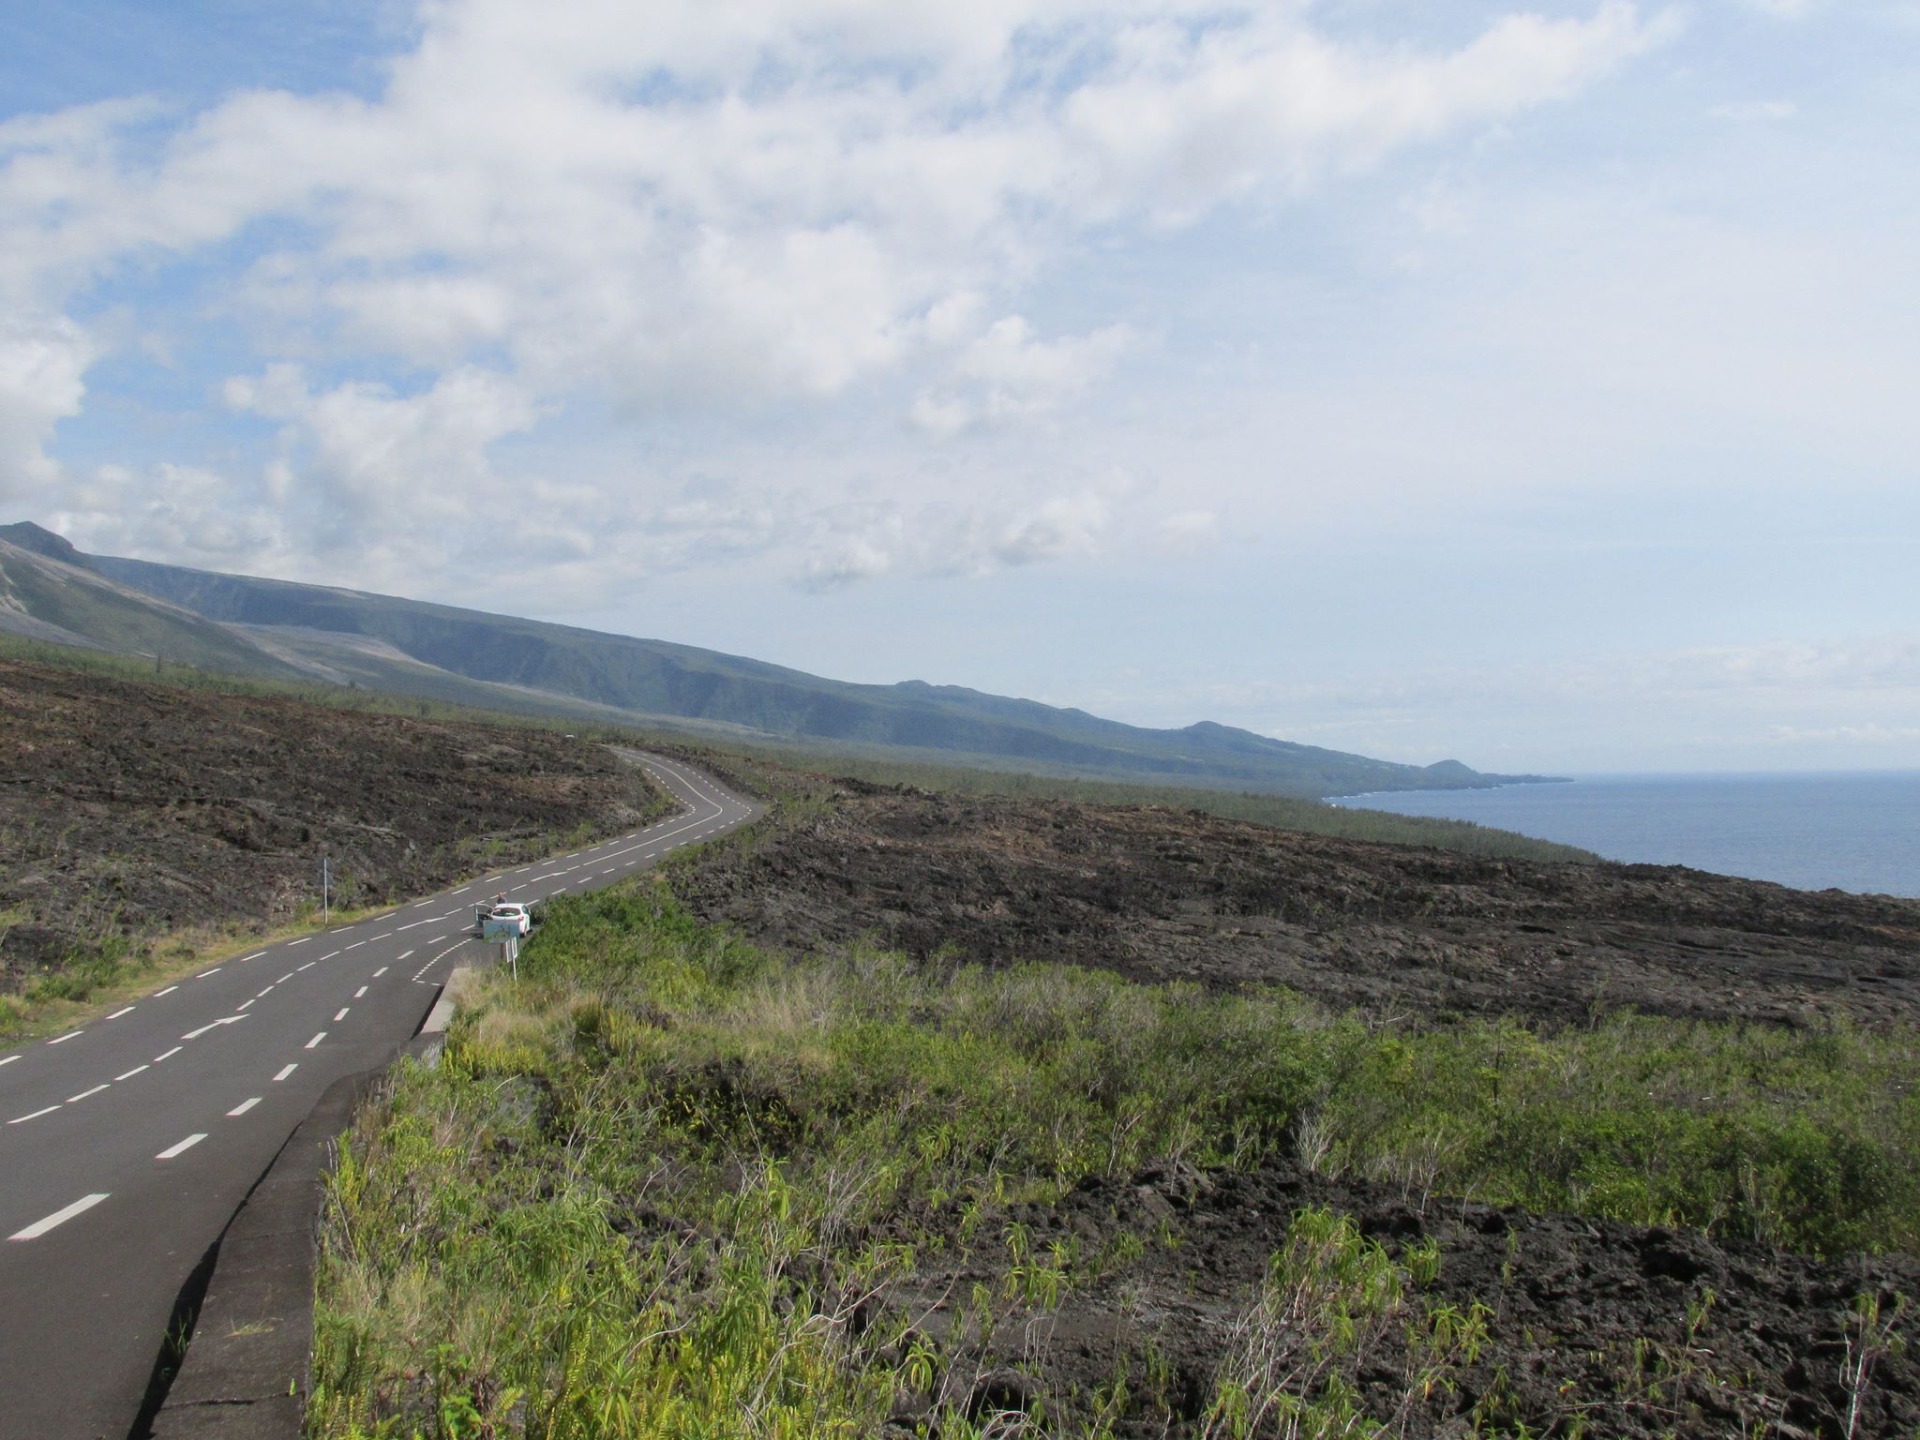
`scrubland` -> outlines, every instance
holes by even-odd
[[[456,1022],[437,1066],[404,1065],[345,1140],[326,1206],[309,1429],[315,1436],[1528,1436],[1911,1435],[1920,1422],[1906,1300],[1920,1282],[1920,1030],[1896,1016],[1864,1021],[1841,1005],[1782,1021],[1728,1013],[1650,1015],[1629,1004],[1474,1011],[1443,1003],[1337,1004],[1243,969],[1210,979],[1113,972],[1093,952],[981,954],[963,925],[951,945],[904,950],[810,924],[808,944],[780,943],[790,907],[718,924],[742,873],[804,853],[846,857],[845,812],[863,793],[805,783],[782,792],[759,831],[612,891],[557,902],[514,979],[495,973]],[[889,843],[917,857],[927,885],[893,897],[899,910],[941,913],[952,853],[897,824],[913,795],[888,791]],[[1876,947],[1826,915],[1813,938],[1786,927],[1783,945]],[[1330,937],[1378,923],[1325,911],[1308,921]],[[868,917],[861,885],[815,901]]]

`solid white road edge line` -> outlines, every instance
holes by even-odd
[[[109,1198],[107,1193],[93,1193],[75,1202],[10,1236],[10,1241],[26,1241],[35,1239]]]
[[[175,1158],[208,1137],[205,1132],[193,1134],[156,1155],[154,1159],[163,1161]]]

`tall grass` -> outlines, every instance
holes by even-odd
[[[1215,996],[1187,986],[1147,987],[1077,968],[939,969],[872,952],[791,966],[689,918],[659,883],[556,901],[515,982],[496,974],[456,1022],[438,1069],[402,1068],[384,1105],[362,1116],[344,1149],[326,1209],[310,1433],[327,1436],[816,1436],[868,1434],[904,1403],[947,1436],[991,1432],[979,1404],[981,1368],[1113,1257],[1033,1252],[1008,1208],[1053,1201],[1090,1175],[1130,1176],[1150,1163],[1248,1167],[1279,1153],[1397,1183],[1420,1203],[1451,1194],[1757,1236],[1805,1249],[1910,1248],[1920,1241],[1915,1035],[1767,1031],[1626,1017],[1589,1031],[1536,1035],[1511,1022],[1397,1035],[1321,1014],[1289,994]],[[1399,1284],[1353,1237],[1322,1225],[1252,1307],[1210,1415],[1218,1434],[1249,1433],[1249,1415],[1279,1413],[1275,1376],[1314,1376],[1287,1392],[1333,1416],[1352,1399],[1339,1385],[1365,1349],[1277,1351],[1271,1315],[1324,1290],[1356,1326],[1401,1311]],[[935,1255],[1003,1277],[954,1300],[945,1330],[919,1328],[904,1282]],[[1435,1356],[1472,1338],[1425,1315]],[[1096,1432],[1100,1407],[1091,1400],[1079,1428]]]

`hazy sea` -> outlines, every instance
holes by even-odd
[[[1344,798],[1335,804],[1467,820],[1590,849],[1609,859],[1685,866],[1812,889],[1827,888],[1920,897],[1920,771],[1878,773],[1729,775],[1624,775],[1581,777],[1569,783],[1510,786],[1490,790],[1400,793]]]

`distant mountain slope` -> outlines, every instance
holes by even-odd
[[[1207,721],[1178,730],[1145,729],[1039,703],[917,681],[868,686],[830,680],[764,662],[689,647],[373,594],[80,553],[62,538],[31,523],[0,527],[0,541],[48,560],[62,573],[96,575],[119,595],[139,594],[161,603],[166,617],[198,617],[208,628],[206,654],[232,646],[232,664],[180,654],[179,659],[252,673],[298,673],[403,693],[489,704],[488,694],[555,711],[662,718],[791,741],[825,742],[838,747],[939,753],[975,762],[996,761],[1072,774],[1155,778],[1297,795],[1480,786],[1536,777],[1483,776],[1454,760],[1423,768],[1275,740]],[[120,610],[94,618],[27,598],[21,611],[113,649],[152,651],[125,638],[146,633]]]
[[[291,679],[304,673],[226,627],[194,612],[121,585],[93,569],[75,552],[80,564],[49,556],[47,546],[31,551],[5,542],[21,527],[0,527],[0,630],[52,643],[90,646],[236,674]]]

